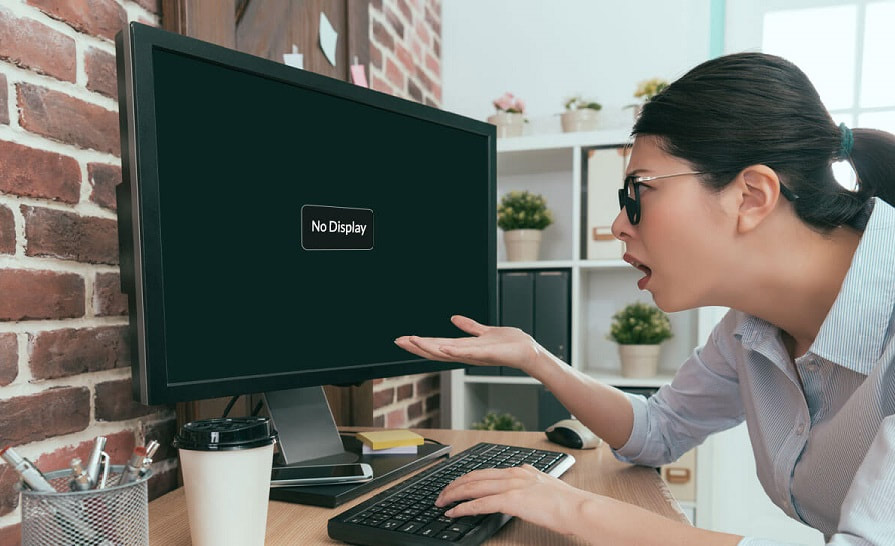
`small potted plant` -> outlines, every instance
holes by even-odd
[[[640,99],[640,103],[628,105],[634,109],[635,120],[639,116],[643,105],[668,86],[669,82],[665,79],[656,77],[638,82],[633,97]]]
[[[498,225],[504,232],[504,239],[506,247],[508,261],[536,261],[538,257],[540,244],[542,237],[542,231],[551,224],[553,220],[551,211],[547,209],[546,201],[543,196],[526,191],[510,191],[502,197],[498,207]]]
[[[614,341],[618,344],[622,376],[641,378],[654,376],[657,371],[660,352],[660,343],[673,336],[668,316],[655,306],[640,302],[628,305],[613,315],[608,338]]]
[[[516,97],[510,92],[506,92],[500,97],[491,102],[496,109],[496,113],[488,117],[487,121],[497,126],[497,134],[498,138],[517,136],[521,136],[526,121],[524,117],[525,107],[524,101],[520,98]]]
[[[524,431],[526,427],[515,417],[509,413],[499,413],[492,411],[486,413],[481,421],[472,424],[472,430],[487,430],[510,431]]]
[[[585,131],[591,131],[597,128],[598,117],[597,112],[602,109],[602,105],[594,100],[586,99],[579,96],[569,97],[564,102],[565,111],[561,116],[562,127],[564,132]]]

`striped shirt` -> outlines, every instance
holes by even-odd
[[[808,352],[792,362],[777,327],[758,318],[732,310],[716,325],[707,342],[682,365],[671,384],[663,386],[651,399],[629,395],[635,412],[631,439],[615,453],[621,460],[655,467],[675,460],[709,436],[746,420],[760,482],[771,500],[791,517],[821,531],[830,545],[895,545],[895,295],[895,209],[878,198],[839,293]],[[739,546],[780,544],[771,540],[746,537]]]

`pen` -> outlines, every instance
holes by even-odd
[[[132,482],[137,478],[140,471],[143,467],[147,454],[147,449],[142,446],[137,446],[134,450],[132,455],[128,461],[119,479],[119,485],[127,484]]]
[[[91,487],[95,486],[99,477],[101,457],[103,451],[107,440],[107,438],[103,436],[98,436],[96,442],[87,463],[86,470],[90,483]]]
[[[102,461],[101,465],[103,468],[102,477],[97,486],[100,490],[106,487],[107,483],[110,466],[110,457],[104,450],[101,454],[101,459]]]
[[[159,442],[155,440],[151,440],[146,447],[146,457],[150,464],[155,453],[159,447]]]
[[[0,456],[9,463],[11,467],[19,473],[24,484],[26,484],[31,490],[45,492],[51,492],[55,493],[56,489],[49,483],[45,477],[36,466],[28,460],[20,456],[13,450],[9,446],[0,450]]]
[[[73,491],[82,491],[90,489],[89,477],[88,477],[86,472],[82,466],[82,462],[80,458],[73,458],[70,463],[74,476],[70,482],[70,489]]]

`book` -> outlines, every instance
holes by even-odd
[[[375,450],[385,449],[402,446],[415,446],[422,445],[424,441],[423,437],[418,434],[406,429],[394,429],[390,430],[359,432],[355,436],[366,445]]]

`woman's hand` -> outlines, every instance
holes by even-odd
[[[442,491],[435,503],[439,508],[459,501],[456,506],[446,512],[446,516],[454,518],[471,515],[499,512],[517,517],[562,534],[573,534],[578,527],[575,523],[579,518],[584,501],[598,499],[597,495],[578,489],[529,465],[523,465],[519,467],[473,471],[455,480]]]
[[[676,546],[708,545],[717,546],[735,546],[743,537],[700,529],[618,500],[578,489],[529,465],[512,468],[477,470],[460,477],[444,488],[434,504],[440,507],[458,503],[444,514],[452,518],[497,512],[517,517],[564,535],[573,535],[595,545],[606,546],[621,544]]]
[[[461,338],[429,338],[414,336],[403,336],[395,340],[396,344],[407,351],[427,359],[436,361],[459,362],[476,365],[493,366],[509,366],[529,371],[538,358],[547,353],[532,337],[518,328],[485,326],[467,317],[456,315],[451,317],[451,322],[461,330],[473,336]]]

